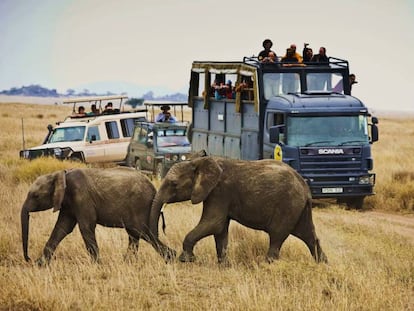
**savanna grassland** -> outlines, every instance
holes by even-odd
[[[0,105],[0,184],[0,310],[414,310],[414,143],[414,117],[396,117],[380,116],[380,141],[372,145],[377,176],[376,195],[368,198],[362,211],[349,210],[330,202],[315,202],[314,221],[321,244],[329,260],[329,264],[316,264],[303,242],[291,237],[284,243],[279,261],[269,264],[265,260],[268,244],[266,234],[232,223],[230,227],[229,264],[221,267],[216,261],[214,239],[209,237],[200,241],[195,248],[197,262],[184,264],[176,262],[167,265],[147,243],[141,242],[138,257],[124,257],[128,241],[125,230],[97,227],[97,238],[100,248],[102,264],[94,264],[90,260],[77,227],[59,246],[49,267],[40,268],[24,261],[21,247],[20,209],[32,181],[39,175],[57,170],[86,165],[49,159],[25,161],[19,159],[18,152],[22,146],[22,117],[25,130],[25,147],[38,145],[45,136],[47,124],[63,119],[68,112],[68,107],[11,103]],[[167,225],[166,235],[161,233],[161,239],[179,252],[183,238],[196,225],[201,214],[201,206],[184,203],[167,205],[164,212]],[[31,214],[29,242],[29,253],[33,260],[39,256],[53,228],[58,215],[49,210]]]

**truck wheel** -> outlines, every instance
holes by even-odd
[[[363,208],[363,204],[364,200],[365,197],[352,197],[354,198],[349,198],[345,200],[345,202],[348,208],[353,209],[359,210]]]
[[[141,159],[137,159],[135,162],[135,168],[137,171],[141,171],[142,170],[142,166],[140,160]]]
[[[161,181],[165,176],[165,170],[164,166],[162,162],[159,162],[157,165],[155,174],[156,180]]]

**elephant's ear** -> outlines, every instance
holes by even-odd
[[[192,203],[195,204],[199,203],[205,200],[211,191],[213,190],[220,180],[220,177],[222,173],[222,169],[214,159],[210,157],[203,157],[193,161],[195,166],[195,179],[192,192],[191,199]]]
[[[61,209],[61,207],[65,193],[66,185],[66,171],[60,171],[56,173],[55,174],[54,188],[53,201],[53,212],[55,212]]]

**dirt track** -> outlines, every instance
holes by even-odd
[[[414,215],[399,215],[388,213],[376,211],[369,211],[364,213],[361,213],[362,219],[366,218],[367,220],[372,221],[380,225],[384,225],[385,224],[392,227],[395,232],[405,237],[414,244]]]
[[[342,220],[348,223],[355,223],[355,213],[357,213],[358,223],[368,226],[373,227],[377,227],[378,229],[391,234],[396,234],[400,235],[405,238],[414,245],[414,214],[404,215],[398,214],[394,214],[381,211],[366,211],[356,212],[348,211],[349,213],[342,214]],[[333,215],[328,217],[334,217]]]

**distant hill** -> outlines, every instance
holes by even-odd
[[[9,90],[0,91],[1,95],[21,96],[44,97],[71,97],[82,96],[80,97],[89,96],[100,96],[115,95],[119,94],[123,95],[128,93],[122,92],[118,93],[114,93],[110,91],[95,93],[97,92],[92,92],[87,89],[83,89],[83,91],[77,92],[72,89],[68,89],[65,94],[58,93],[56,89],[50,89],[43,87],[39,85],[30,85],[18,88],[14,87]],[[180,93],[168,94],[159,96],[155,96],[153,91],[149,91],[139,97],[145,100],[156,100],[179,101],[187,101],[187,95]]]
[[[31,85],[29,86],[24,86],[20,88],[18,88],[14,87],[9,90],[5,90],[0,92],[0,94],[6,95],[21,96],[28,96],[49,97],[58,97],[61,95],[57,93],[56,89],[48,89],[43,87],[39,85]]]

